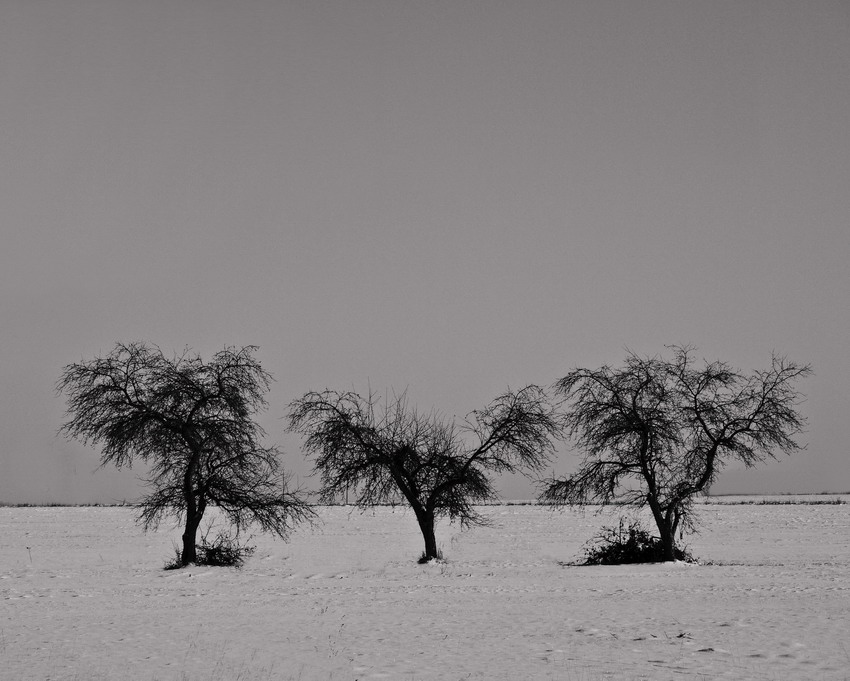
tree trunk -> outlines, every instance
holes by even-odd
[[[185,529],[182,538],[183,546],[181,554],[181,565],[185,566],[191,563],[197,563],[196,542],[196,537],[198,528],[200,524],[200,516],[194,514],[191,516],[187,513]]]
[[[424,510],[416,514],[420,529],[422,533],[425,544],[425,551],[422,558],[422,563],[440,557],[437,547],[435,533],[435,518],[434,513]]]
[[[195,449],[183,475],[183,493],[185,506],[186,522],[182,537],[183,547],[181,554],[181,564],[184,568],[188,564],[197,562],[196,545],[196,535],[204,511],[203,500],[199,502],[196,498],[194,486],[194,475],[200,459],[200,452]]]
[[[674,521],[675,516],[669,507],[665,513],[654,497],[650,496],[648,500],[658,530],[662,545],[662,553],[665,561],[675,561],[675,533],[678,520]]]
[[[673,523],[668,521],[659,526],[660,537],[662,542],[662,547],[664,559],[667,561],[672,561],[676,560],[675,549],[675,528],[673,527]]]

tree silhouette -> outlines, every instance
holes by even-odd
[[[555,384],[566,405],[566,432],[583,454],[577,472],[565,478],[547,480],[540,500],[554,505],[623,504],[638,508],[649,506],[660,535],[665,560],[674,560],[676,531],[693,530],[693,500],[710,486],[726,463],[737,460],[750,468],[781,452],[789,454],[801,448],[792,438],[802,432],[806,420],[796,411],[801,398],[793,383],[811,373],[811,368],[774,356],[769,368],[746,375],[721,361],[695,363],[691,346],[673,346],[672,360],[628,354],[623,368],[576,369]]]
[[[485,522],[474,506],[496,496],[491,474],[539,469],[548,461],[560,426],[555,412],[541,388],[528,386],[521,390],[500,395],[484,410],[472,412],[461,424],[447,421],[434,412],[424,415],[409,406],[405,393],[380,406],[374,393],[365,398],[353,392],[310,392],[291,404],[289,412],[290,430],[307,436],[303,448],[306,454],[314,456],[314,472],[321,475],[321,499],[327,503],[354,490],[360,508],[382,503],[405,502],[413,509],[425,543],[422,561],[439,558],[435,535],[436,519],[444,516],[459,520],[462,526]]]
[[[265,396],[272,378],[253,357],[257,347],[225,348],[207,362],[188,351],[168,359],[158,347],[138,343],[118,344],[109,355],[66,366],[57,384],[57,392],[67,394],[67,421],[61,428],[62,434],[102,448],[101,465],[131,466],[137,458],[151,465],[147,482],[151,490],[141,501],[139,519],[146,530],[154,528],[168,515],[184,521],[181,564],[195,563],[197,530],[208,506],[218,507],[238,532],[250,523],[285,538],[294,524],[312,516],[312,511],[295,492],[288,492],[279,465],[277,447],[261,447],[262,429],[253,418],[266,405]]]

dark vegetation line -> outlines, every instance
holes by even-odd
[[[850,496],[850,491],[833,493],[828,492],[799,494],[788,493],[761,495],[734,494],[710,496],[704,499],[701,503],[709,505],[844,505],[850,502],[839,497]],[[24,502],[18,503],[0,502],[0,508],[107,508],[136,507],[136,504],[128,502],[106,503],[38,503]],[[487,507],[516,506],[547,506],[547,504],[534,500],[505,500],[482,503],[476,505]],[[314,507],[356,506],[352,504],[313,504]],[[397,504],[381,503],[374,506],[405,508]],[[803,496],[808,497],[831,497],[829,498],[794,498]],[[623,502],[615,505],[628,505]]]

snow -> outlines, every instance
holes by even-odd
[[[421,540],[412,513],[383,507],[364,513],[344,507],[320,508],[321,524],[299,528],[288,543],[258,535],[251,540],[258,549],[242,570],[196,567],[164,572],[180,532],[171,527],[146,535],[135,525],[133,508],[0,508],[0,679],[68,681],[129,680],[144,681],[370,679],[549,679],[570,681],[720,679],[772,681],[848,679],[850,672],[850,505],[735,505],[710,503],[701,507],[701,533],[689,539],[690,549],[703,563],[588,567],[568,566],[603,524],[615,524],[619,513],[561,513],[534,506],[497,506],[484,508],[492,525],[464,531],[443,521],[437,535],[447,560],[418,566]]]

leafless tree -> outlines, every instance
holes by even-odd
[[[542,390],[534,385],[503,394],[482,411],[472,411],[461,424],[443,419],[435,412],[424,415],[409,406],[405,393],[381,405],[373,393],[366,399],[353,392],[311,392],[290,404],[289,430],[305,435],[304,452],[315,457],[313,471],[321,476],[321,499],[330,502],[351,490],[357,494],[357,504],[362,508],[381,503],[406,502],[413,510],[425,542],[424,561],[439,557],[435,534],[436,519],[444,516],[459,520],[462,526],[485,522],[474,506],[496,496],[491,474],[540,469],[548,461],[553,450],[553,440],[561,429],[556,413]]]
[[[775,355],[769,368],[746,375],[721,361],[696,363],[692,346],[672,346],[673,358],[641,357],[629,352],[623,368],[575,369],[555,385],[566,404],[566,433],[583,453],[577,472],[563,479],[547,479],[540,499],[553,505],[622,504],[639,508],[649,506],[659,532],[665,559],[674,559],[676,534],[693,530],[693,501],[697,495],[708,489],[726,463],[737,460],[750,468],[781,452],[789,454],[801,448],[793,438],[802,432],[806,422],[797,409],[802,398],[793,384],[811,373],[811,367],[798,365]]]
[[[138,343],[118,344],[109,355],[66,366],[57,384],[57,392],[67,394],[67,421],[59,430],[65,435],[102,448],[101,465],[131,466],[137,458],[150,464],[148,482],[151,492],[141,500],[139,519],[146,530],[155,528],[165,516],[185,521],[181,557],[183,566],[196,561],[196,535],[207,506],[217,506],[238,531],[251,524],[285,538],[295,523],[310,518],[313,511],[293,492],[287,491],[275,447],[264,447],[259,443],[265,433],[253,418],[263,408],[271,377],[253,357],[257,347],[224,348],[207,363],[187,349],[182,355],[167,358],[158,347]]]

